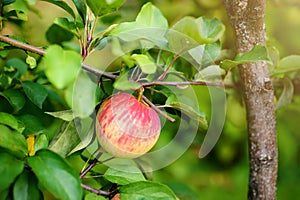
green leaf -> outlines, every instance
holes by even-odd
[[[52,45],[47,49],[44,57],[43,60],[45,68],[45,73],[47,77],[52,84],[59,89],[62,89],[66,87],[73,82],[76,77],[81,66],[81,56],[77,53],[73,51],[65,50],[63,50],[60,46],[56,45]]]
[[[3,125],[0,125],[0,147],[1,147],[8,150],[10,152],[18,157],[22,158],[26,156],[28,152],[26,140],[24,136],[22,134],[12,131],[7,127]]]
[[[26,101],[24,96],[22,92],[19,90],[13,89],[9,89],[2,92],[0,92],[0,95],[7,99],[10,104],[14,109],[14,112],[16,112],[22,109]]]
[[[103,15],[111,13],[115,11],[120,7],[121,7],[125,0],[100,0],[102,1],[96,0],[86,0],[86,2],[89,7],[92,11],[95,16],[103,16]]]
[[[176,197],[173,191],[165,185],[162,184],[149,181],[142,181],[138,182],[132,183],[120,187],[120,196],[122,200],[139,200],[143,199],[152,200],[176,200]]]
[[[140,181],[145,181],[145,177],[144,176],[140,171],[140,170],[137,169],[133,170],[139,172],[137,173],[131,173],[127,171],[119,170],[112,168],[108,168],[108,169],[103,176],[104,176],[104,178],[113,183],[115,183],[119,185],[124,185],[135,182]],[[130,167],[135,167],[133,166],[132,166]],[[136,166],[135,168],[137,168]],[[129,171],[131,171],[130,169]]]
[[[274,76],[274,75],[278,75],[291,72],[296,71],[300,69],[300,55],[292,55],[285,57],[281,59],[278,63],[278,64],[275,68],[271,75]]]
[[[199,69],[203,68],[209,65],[214,64],[214,62],[219,55],[221,51],[220,50],[220,44],[218,43],[212,43],[208,44],[200,45],[196,47],[189,50],[188,51],[188,52],[191,56],[199,65]]]
[[[203,81],[218,82],[222,81],[222,76],[226,73],[224,69],[220,68],[220,66],[216,65],[211,65],[199,71],[195,76],[195,81]]]
[[[85,196],[84,200],[106,200],[108,199],[104,197],[96,194],[94,193],[89,193],[86,195]]]
[[[133,54],[131,57],[136,60],[137,63],[141,69],[143,73],[150,74],[152,74],[156,72],[157,67],[154,61],[149,58],[148,56],[141,54]]]
[[[24,91],[26,95],[32,102],[33,103],[41,109],[42,109],[42,105],[46,98],[47,98],[48,94],[47,90],[41,85],[37,83],[35,83],[31,81],[23,81],[22,84]]]
[[[60,44],[64,42],[69,41],[73,38],[74,34],[72,31],[68,31],[64,28],[59,25],[56,24],[52,24],[47,31],[46,34],[47,41],[52,44]]]
[[[61,8],[71,15],[75,20],[75,15],[73,10],[65,1],[55,0],[41,0],[43,1],[51,3]]]
[[[294,87],[292,82],[289,78],[285,78],[283,79],[283,83],[284,85],[283,90],[275,106],[275,108],[276,110],[287,105],[291,103],[294,95]]]
[[[62,125],[61,129],[55,137],[51,142],[49,146],[49,149],[52,150],[57,153],[64,157],[73,149],[80,143],[80,138],[77,132],[76,127],[74,121],[69,121],[71,122],[66,122]]]
[[[74,118],[74,114],[72,110],[62,110],[64,111],[50,112],[45,112],[45,113],[50,115],[56,118],[63,119],[61,120],[68,121],[72,121]]]
[[[72,107],[74,114],[74,116],[78,117],[83,118],[89,117],[94,111],[96,103],[97,103],[96,98],[97,82],[92,80],[97,80],[96,76],[91,74],[84,71],[81,71],[78,75],[73,88],[73,100]]]
[[[264,61],[270,64],[271,64],[271,62],[268,56],[267,50],[266,47],[258,45],[256,45],[249,51],[245,53],[237,55],[234,60],[230,60],[226,59],[224,60],[220,63],[220,67],[228,71],[233,67],[235,67],[241,64]]]
[[[73,0],[73,2],[75,5],[78,12],[81,17],[83,23],[85,23],[86,19],[87,6],[86,5],[85,0]]]
[[[28,114],[24,114],[17,117],[25,126],[25,130],[23,132],[24,136],[25,135],[35,134],[36,135],[41,133],[45,131],[45,128],[40,119],[40,118],[37,117],[33,115]]]
[[[34,151],[37,152],[38,150],[48,148],[49,143],[49,139],[47,138],[46,134],[39,134],[41,135],[37,135],[34,143]]]
[[[168,107],[173,108],[179,110],[185,114],[189,117],[194,120],[196,120],[199,122],[199,126],[204,129],[206,130],[208,128],[208,124],[204,113],[202,113],[198,110],[193,107],[194,106],[188,105],[189,101],[188,97],[187,97],[185,102],[183,103],[178,101],[175,95],[170,95],[165,103],[166,104],[161,107]],[[185,98],[183,97],[181,97],[181,101]],[[191,102],[190,104],[192,104]]]
[[[130,80],[128,76],[129,72],[128,70],[127,72],[121,73],[117,79],[115,81],[113,85],[115,89],[126,91],[124,90],[136,90],[142,86],[138,83],[132,80]]]
[[[177,32],[181,33],[185,35],[187,41],[195,41],[199,44],[210,43],[217,42],[215,41],[220,40],[224,33],[225,29],[225,27],[220,20],[213,18],[215,19],[206,19],[208,18],[202,16],[196,19],[192,17],[184,17],[173,26],[172,29],[173,30]],[[173,32],[170,32],[172,37],[171,38],[174,42],[179,35]],[[179,44],[177,44],[175,49],[177,49]],[[181,42],[183,41],[179,41],[177,42]]]
[[[69,19],[64,17],[59,17],[54,20],[54,24],[58,25],[59,26],[65,30],[66,31],[70,33],[71,33],[77,37],[79,37],[78,33],[77,32],[75,23]]]
[[[6,64],[7,67],[12,67],[18,70],[18,74],[14,76],[20,77],[26,73],[28,66],[23,61],[18,58],[11,58],[13,59],[9,59]]]
[[[198,195],[190,188],[186,185],[182,183],[178,182],[173,182],[171,183],[167,183],[166,185],[172,189],[175,193],[178,198],[178,199],[183,200],[193,200],[200,199]]]
[[[22,174],[19,176],[14,185],[13,190],[13,195],[14,199],[23,200],[35,200],[42,199],[42,196],[40,191],[39,190],[37,180],[35,176],[31,173],[24,170]]]
[[[7,188],[13,183],[15,179],[23,170],[24,166],[24,162],[22,161],[17,159],[11,155],[7,153],[0,153],[0,164],[1,162],[0,175],[1,179],[0,180],[0,193]]]
[[[17,0],[3,0],[3,5],[5,5],[3,6],[8,5],[15,2]]]
[[[159,46],[164,46],[167,42],[164,37],[168,28],[168,23],[166,19],[162,14],[160,10],[154,6],[149,2],[144,5],[136,18],[135,22],[125,22],[118,25],[110,34],[118,37],[123,40],[128,42],[138,40],[143,40],[144,42],[143,46],[148,47],[149,45],[147,42],[153,43]]]
[[[22,123],[16,118],[12,115],[7,113],[1,112],[0,113],[0,124],[3,124],[8,126],[11,127],[11,128],[16,130],[20,133],[22,133],[23,132],[25,128],[23,123]]]
[[[55,153],[51,151],[46,149],[42,149],[35,154],[35,156],[30,157],[26,158],[29,165],[38,179],[40,184],[50,192],[58,199],[71,200],[80,200],[82,196],[82,190],[80,181],[79,176],[69,164],[62,157]]]
[[[89,145],[90,145],[94,137],[94,120],[90,117],[82,119],[81,118],[79,122],[75,121],[77,127],[80,127],[77,129],[80,139],[80,143],[74,148],[69,152],[67,156],[68,156],[75,152],[87,147]]]

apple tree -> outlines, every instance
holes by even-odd
[[[275,199],[277,171],[277,152],[274,109],[274,94],[271,77],[284,82],[284,88],[276,107],[286,105],[292,97],[290,79],[281,77],[300,66],[287,68],[282,63],[290,63],[291,59],[300,60],[296,55],[274,63],[274,55],[270,60],[269,50],[265,43],[264,16],[265,1],[256,1],[252,4],[247,1],[226,1],[227,11],[236,35],[237,55],[221,47],[226,27],[218,18],[196,17],[186,16],[171,25],[159,9],[150,2],[144,4],[132,21],[115,13],[126,4],[123,0],[104,1],[92,0],[74,0],[70,1],[50,0],[39,1],[5,0],[0,3],[1,11],[0,54],[1,58],[0,91],[0,158],[1,164],[0,199],[129,199],[198,199],[197,195],[187,188],[160,182],[153,178],[153,171],[160,170],[176,161],[192,144],[201,135],[203,141],[198,149],[200,159],[205,157],[213,148],[221,134],[225,119],[227,95],[233,96],[243,92],[247,108],[250,149],[250,162],[249,199]],[[22,34],[15,34],[15,27],[21,31],[24,25],[49,7],[59,9],[43,35],[48,41],[42,44],[35,44]],[[209,109],[203,108],[201,101],[206,98],[210,103]]]

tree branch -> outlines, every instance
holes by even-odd
[[[276,137],[276,124],[274,106],[274,93],[268,70],[268,65],[264,62],[258,62],[254,63],[250,63],[239,66],[239,72],[243,90],[243,94],[246,104],[247,111],[248,133],[249,149],[250,169],[249,180],[248,199],[255,199],[271,200],[276,199],[276,187],[278,163],[278,153]],[[226,9],[236,37],[236,45],[238,53],[243,53],[249,51],[255,44],[265,45],[266,35],[264,20],[264,15],[266,3],[265,0],[225,0]]]

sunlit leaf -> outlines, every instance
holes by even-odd
[[[133,54],[131,57],[136,60],[137,63],[141,69],[143,73],[150,74],[152,74],[156,72],[157,67],[154,61],[150,59],[149,58],[148,56],[141,54]]]
[[[61,129],[55,137],[51,142],[49,146],[49,150],[50,149],[64,157],[75,147],[79,144],[80,140],[80,138],[77,132],[74,121],[69,121],[71,122],[66,122],[62,125]]]
[[[37,106],[41,109],[42,107],[43,102],[44,102],[48,95],[48,93],[46,89],[41,85],[37,83],[35,83],[31,81],[23,81],[22,84],[24,91],[27,97]]]
[[[145,178],[141,172],[137,173],[132,173],[125,171],[118,170],[113,168],[108,168],[108,169],[103,176],[105,176],[103,177],[113,183],[116,183],[120,185],[124,185],[135,182],[140,181],[145,181]],[[137,168],[135,171],[139,171]],[[133,167],[132,165],[131,167]]]
[[[150,43],[153,43],[159,46],[164,46],[167,42],[164,36],[168,28],[168,23],[165,17],[164,17],[159,9],[152,5],[153,4],[149,2],[144,5],[136,18],[135,22],[125,22],[118,25],[110,34],[116,36],[125,41],[131,41],[140,40],[141,43],[143,39],[144,44],[141,46],[149,47]]]
[[[0,164],[1,162],[0,175],[1,179],[0,180],[0,193],[7,188],[13,183],[15,179],[23,170],[24,166],[24,162],[20,160],[17,159],[11,155],[10,154],[1,152],[0,155]]]
[[[51,45],[46,51],[44,59],[43,57],[43,62],[45,69],[45,73],[47,77],[52,84],[59,89],[62,89],[66,87],[74,81],[76,77],[81,66],[81,56],[77,53],[73,51],[65,50],[63,50],[60,46],[56,45]]]
[[[279,64],[275,67],[274,71],[271,72],[273,76],[274,75],[278,75],[286,73],[295,71],[300,70],[300,55],[291,55],[286,57],[285,57],[281,59],[278,63]]]
[[[226,73],[224,69],[221,68],[217,65],[211,65],[199,71],[194,77],[195,81],[209,81],[213,82],[222,81],[222,76]]]
[[[76,172],[62,157],[55,153],[51,151],[46,149],[42,149],[35,154],[35,156],[27,157],[27,161],[32,170],[36,176],[40,184],[50,192],[58,199],[73,200],[80,200],[82,197],[82,190],[80,181],[79,176]]]
[[[120,74],[120,75],[116,80],[113,85],[114,87],[115,88],[119,90],[136,90],[142,86],[138,83],[134,81],[129,79],[128,74],[128,72],[127,72]]]
[[[96,98],[96,93],[98,85],[97,86],[97,81],[95,81],[91,80],[94,79],[98,80],[97,79],[96,75],[89,74],[83,71],[81,71],[78,75],[73,88],[73,100],[72,109],[74,113],[74,116],[78,117],[83,118],[89,117],[94,111],[96,103],[97,103]]]
[[[148,181],[139,181],[141,182],[136,182],[125,185],[121,187],[120,188],[120,196],[122,200],[139,200],[143,199],[152,200],[159,200],[157,199],[164,200],[176,200],[176,197],[173,191],[165,185],[159,183]]]
[[[276,110],[285,106],[291,103],[292,100],[294,95],[294,88],[293,84],[291,80],[287,78],[285,78],[283,79],[283,83],[284,85],[283,90],[275,106],[275,108]]]
[[[62,110],[64,111],[50,112],[45,112],[45,113],[50,115],[56,118],[63,119],[61,120],[68,121],[72,121],[74,118],[74,114],[72,110]]]

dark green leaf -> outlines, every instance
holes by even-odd
[[[100,0],[102,1],[96,0],[86,0],[86,2],[89,7],[92,11],[95,16],[103,16],[103,15],[111,13],[117,10],[123,4],[125,0]]]
[[[23,200],[37,200],[42,199],[42,196],[40,191],[39,190],[37,180],[33,173],[28,172],[25,170],[18,178],[15,183],[13,189],[13,195],[14,199]]]
[[[17,0],[3,0],[3,5],[5,5],[3,6],[8,5],[15,2]]]
[[[23,107],[25,103],[25,98],[23,94],[20,90],[13,89],[9,89],[2,92],[0,92],[0,95],[6,98],[11,105],[14,109],[14,112],[16,112],[23,108]]]
[[[74,34],[75,36],[79,37],[79,35],[78,35],[74,21],[71,21],[70,19],[63,17],[59,17],[54,20],[54,24],[55,24],[59,26],[70,33]]]
[[[85,23],[86,17],[86,12],[87,8],[86,5],[85,0],[73,0],[73,2],[75,5],[78,12],[81,17],[83,23]]]
[[[30,157],[26,158],[29,165],[38,179],[40,184],[50,192],[58,199],[71,200],[80,200],[82,196],[82,190],[80,181],[79,176],[69,164],[62,157],[55,153],[51,151],[46,149],[42,149],[35,154],[35,156]]]
[[[76,127],[74,121],[69,121],[71,122],[65,122],[62,126],[60,131],[59,132],[51,142],[49,146],[49,150],[50,149],[64,157],[73,149],[80,143],[80,138],[77,132]]]
[[[294,88],[293,84],[291,80],[287,78],[284,78],[283,80],[284,86],[283,90],[275,106],[275,108],[276,110],[287,105],[291,103],[293,98],[294,92]]]
[[[140,170],[137,169],[133,170],[138,172],[136,173],[131,173],[127,171],[119,170],[112,168],[108,168],[108,169],[103,176],[106,179],[113,183],[117,183],[119,185],[124,185],[135,182],[140,181],[145,181],[145,177],[143,175],[140,171]],[[130,166],[133,167],[135,166]],[[136,166],[135,168],[137,168]]]
[[[56,45],[51,45],[46,51],[45,57],[43,58],[43,62],[45,69],[45,73],[47,77],[52,84],[59,89],[62,89],[66,87],[73,82],[76,77],[81,66],[81,56],[77,53],[73,51],[65,50],[63,50],[60,46]]]
[[[300,55],[292,55],[285,57],[280,60],[272,73],[272,75],[278,75],[286,73],[295,71],[300,70]]]
[[[42,0],[50,3],[51,3],[61,8],[67,12],[75,19],[75,15],[73,10],[72,9],[65,1],[55,0]]]
[[[24,136],[22,134],[12,131],[7,127],[3,125],[0,125],[0,147],[7,149],[8,151],[17,156],[22,158],[26,156],[28,152],[26,140]]]
[[[22,84],[24,91],[26,95],[32,102],[33,103],[41,109],[42,109],[42,105],[46,98],[47,98],[48,94],[47,90],[41,85],[40,84],[29,81],[23,81]]]
[[[25,74],[27,70],[28,66],[27,67],[26,63],[21,60],[17,58],[11,58],[13,59],[9,59],[6,64],[7,67],[11,67],[16,69],[18,70],[18,74],[14,76],[17,76],[18,78],[22,76],[21,75]]]
[[[20,133],[22,133],[25,128],[23,123],[22,123],[12,115],[7,113],[1,112],[0,113],[0,124],[3,124],[8,126],[11,127],[11,128],[16,130]]]
[[[18,116],[18,118],[25,126],[25,130],[23,132],[24,136],[25,135],[35,134],[36,135],[41,133],[44,132],[45,128],[40,119],[40,118],[37,117],[33,115],[27,114],[23,114],[25,115]]]
[[[147,181],[142,181],[138,182],[132,183],[120,187],[120,196],[122,200],[139,200],[143,199],[152,200],[176,200],[176,197],[172,190],[165,185],[158,183]]]
[[[152,74],[156,72],[157,67],[154,61],[149,58],[148,56],[141,54],[133,54],[131,57],[136,60],[137,63],[141,69],[143,73],[150,74]]]
[[[15,179],[23,170],[24,166],[24,162],[17,159],[11,155],[7,153],[0,153],[0,164],[1,162],[0,175],[1,179],[0,180],[0,193],[11,185]]]
[[[56,24],[52,24],[49,28],[46,33],[46,37],[48,41],[52,44],[61,44],[62,42],[69,41],[73,38],[74,34],[71,30],[66,30],[66,28],[62,27],[61,26]]]

